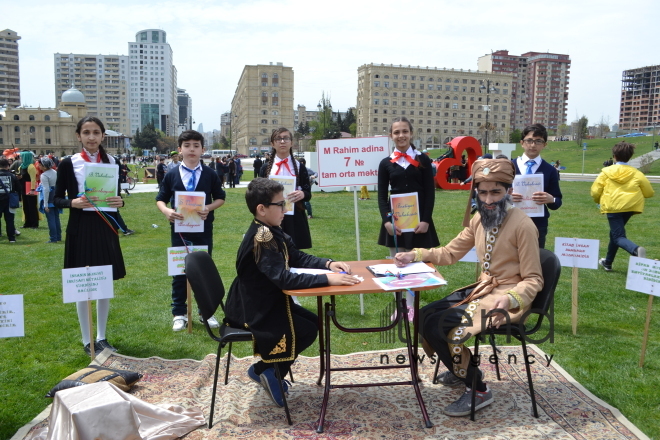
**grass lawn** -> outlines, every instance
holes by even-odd
[[[584,153],[584,174],[598,174],[602,168],[604,161],[612,157],[611,151],[613,146],[617,143],[623,141],[633,143],[636,147],[634,158],[652,151],[653,137],[637,137],[635,138],[599,139],[594,139],[584,140],[587,144],[587,149]],[[553,162],[559,159],[562,166],[567,168],[562,172],[571,173],[582,173],[583,154],[582,147],[577,145],[575,141],[564,141],[562,142],[548,142],[548,144],[542,153],[542,157],[549,162]],[[518,146],[512,155],[514,157],[520,156],[524,151],[518,142]],[[656,163],[656,167],[648,174],[656,175],[660,174],[660,163]],[[657,139],[660,140],[660,135]]]
[[[618,408],[647,435],[660,439],[660,394],[660,323],[657,302],[653,313],[645,366],[638,368],[648,295],[624,290],[628,257],[620,252],[612,273],[580,269],[580,317],[577,337],[571,334],[571,269],[565,267],[556,291],[554,341],[542,343],[541,348],[593,393]],[[43,395],[62,378],[88,364],[89,358],[84,354],[74,304],[62,304],[61,273],[64,244],[47,244],[47,228],[44,220],[38,230],[24,230],[16,245],[9,245],[4,237],[0,242],[0,274],[0,294],[24,294],[26,321],[26,337],[0,339],[0,439],[7,439],[51,402]],[[139,357],[190,358],[199,359],[217,349],[199,322],[195,322],[193,334],[171,332],[170,295],[171,278],[167,277],[165,249],[170,243],[169,226],[155,206],[154,194],[135,194],[130,196],[122,213],[129,227],[138,231],[134,236],[120,237],[128,276],[116,282],[108,328],[108,339],[125,355]],[[314,218],[310,222],[315,254],[346,260],[356,260],[356,248],[352,193],[315,193],[313,200]],[[548,249],[554,248],[554,236],[599,239],[603,248],[608,237],[607,223],[589,196],[589,182],[562,182],[565,205],[551,216]],[[227,203],[216,213],[214,258],[227,288],[235,275],[235,254],[251,218],[245,206],[243,189],[228,190]],[[446,243],[459,232],[467,195],[466,191],[438,191],[434,218],[441,242]],[[632,219],[628,226],[628,237],[647,248],[649,257],[660,256],[660,237],[657,220],[660,216],[660,198],[648,199],[645,213]],[[379,314],[393,298],[391,294],[365,295],[365,316],[359,315],[359,297],[339,297],[340,322],[348,326],[378,325]],[[384,258],[386,249],[375,244],[379,226],[376,195],[372,192],[372,200],[359,202],[362,259]],[[348,334],[335,331],[332,351],[337,354],[393,348],[402,344],[381,344],[378,334]],[[450,284],[446,287],[422,293],[422,302],[427,303],[471,282],[475,273],[474,264],[460,263],[454,266],[439,268]],[[566,142],[551,144],[544,156],[550,159],[559,158],[573,168],[573,148]],[[607,155],[592,160],[586,172],[595,172]],[[239,344],[235,350],[237,356],[250,355],[248,344]],[[316,302],[313,298],[302,298],[303,304],[314,311]],[[587,151],[609,150],[609,143]],[[315,345],[304,354],[315,355],[318,349]],[[62,219],[65,226],[68,216],[66,212]],[[565,151],[554,145],[566,145]]]

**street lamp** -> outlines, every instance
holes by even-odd
[[[482,94],[485,89],[487,100],[486,105],[483,107],[486,111],[485,134],[485,147],[489,146],[488,145],[489,115],[490,108],[489,103],[489,95],[491,91],[495,92],[497,90],[493,87],[491,87],[491,80],[486,78],[486,83],[485,87],[482,79],[481,84],[479,91]]]

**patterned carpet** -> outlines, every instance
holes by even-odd
[[[224,386],[220,378],[213,429],[200,428],[184,437],[189,440],[227,438],[250,439],[468,439],[647,439],[644,435],[616,410],[590,394],[553,361],[548,368],[543,352],[532,346],[537,361],[532,366],[540,418],[531,416],[531,407],[521,349],[517,347],[501,347],[504,362],[500,367],[502,381],[497,381],[494,366],[486,361],[491,349],[485,348],[481,368],[485,371],[486,381],[493,391],[495,403],[477,413],[477,422],[471,422],[468,417],[446,417],[441,409],[459,397],[463,389],[434,385],[430,382],[434,366],[425,358],[421,364],[422,392],[434,428],[425,428],[412,387],[403,386],[341,389],[331,391],[324,434],[317,434],[315,429],[324,390],[316,385],[319,358],[300,357],[293,368],[295,381],[289,400],[293,426],[286,424],[283,410],[274,406],[262,388],[248,379],[245,372],[253,361],[252,357],[232,360],[229,385]],[[187,360],[139,359],[112,354],[107,359],[99,358],[103,366],[141,372],[145,377],[131,390],[134,395],[150,403],[174,403],[188,408],[194,406],[203,408],[208,420],[215,355],[209,355],[202,361]],[[333,383],[382,382],[392,380],[406,380],[406,369],[372,372],[333,373]],[[368,352],[333,357],[333,367],[380,364],[382,355],[388,355],[390,364],[395,364],[397,355],[406,354],[404,349],[388,351]],[[22,439],[27,432],[47,425],[47,419],[35,419],[36,423],[22,431]],[[518,357],[518,364],[506,364],[510,354]],[[225,364],[224,359],[221,363],[221,373]]]

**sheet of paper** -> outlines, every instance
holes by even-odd
[[[208,245],[200,246],[192,245],[187,247],[184,246],[167,248],[168,256],[168,276],[185,275],[185,258],[187,253],[199,251],[208,252]]]
[[[113,269],[112,265],[106,265],[104,266],[97,266],[63,269],[62,270],[63,302],[67,303],[110,298],[114,298],[113,281]]]
[[[0,295],[0,338],[11,337],[21,337],[25,336],[24,331],[24,306],[23,295]]]
[[[415,191],[414,193],[394,194],[390,196],[390,200],[394,219],[395,227],[403,232],[413,232],[420,221],[418,195]]]
[[[401,277],[381,277],[373,279],[376,284],[384,290],[403,290],[412,289],[420,287],[445,285],[448,283],[443,279],[439,278],[434,275],[427,273],[420,273],[416,274],[412,274]]]
[[[627,277],[626,282],[626,289],[644,293],[656,296],[660,296],[660,261],[649,259],[631,256],[629,260]]]
[[[322,274],[327,274],[334,273],[330,270],[323,269],[301,268],[290,268],[290,272],[294,273],[315,274],[315,275]]]
[[[523,201],[513,204],[527,214],[530,217],[544,217],[544,204],[538,204],[532,200],[533,193],[538,192],[544,192],[543,174],[530,174],[528,175],[516,175],[513,184],[513,192],[523,195]]]
[[[287,196],[291,193],[296,190],[295,186],[296,178],[295,176],[282,176],[272,175],[268,177],[282,184],[284,188],[283,195],[286,201],[285,208],[285,215],[294,215],[294,203],[287,200]]]
[[[176,220],[174,224],[174,232],[193,232],[198,233],[204,231],[204,222],[197,212],[202,210],[205,205],[206,193],[198,191],[175,191],[175,200],[176,212],[184,216],[183,220]]]
[[[380,264],[371,266],[367,266],[369,270],[376,275],[399,274],[434,273],[435,269],[422,262],[414,262],[410,263],[404,267],[399,267],[394,264]]]
[[[117,211],[117,208],[109,207],[106,201],[106,197],[117,196],[118,178],[119,169],[118,165],[99,163],[85,163],[83,171],[85,182],[85,194],[90,198],[95,196],[100,199],[94,202],[100,211]],[[96,208],[84,208],[85,211],[94,211]]]

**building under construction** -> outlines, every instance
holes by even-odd
[[[619,129],[625,131],[649,131],[656,127],[660,127],[660,119],[658,113],[660,109],[660,65],[656,65],[623,71],[619,123]]]

